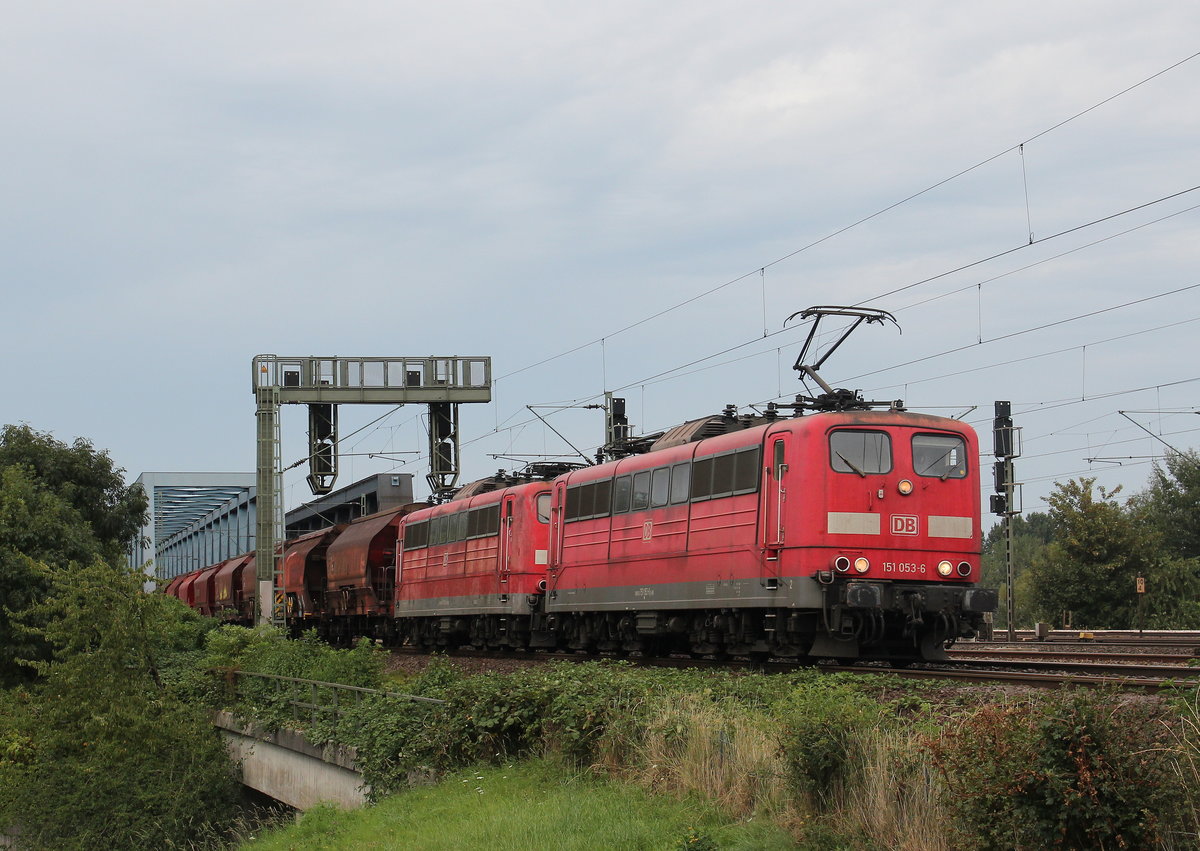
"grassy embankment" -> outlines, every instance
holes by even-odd
[[[1160,700],[1085,691],[1014,693],[808,670],[786,675],[749,675],[726,671],[649,670],[608,663],[554,663],[506,673],[467,674],[442,659],[398,685],[401,690],[441,699],[441,705],[374,697],[340,719],[307,726],[311,738],[356,746],[360,769],[379,797],[404,792],[380,814],[437,808],[441,799],[458,801],[447,812],[499,811],[512,814],[506,831],[548,830],[553,848],[579,834],[587,847],[611,847],[618,825],[650,824],[663,830],[625,847],[693,847],[735,847],[747,825],[774,824],[804,848],[918,851],[965,848],[1196,848],[1199,835],[1200,741],[1195,690]],[[315,641],[284,641],[269,634],[225,628],[210,635],[207,650],[177,685],[194,698],[275,724],[289,723],[290,708],[269,689],[248,688],[231,704],[224,682],[206,673],[215,665],[378,687],[384,657],[367,646],[336,652]],[[575,780],[516,786],[506,804],[490,803],[525,774],[475,770],[496,784],[495,791],[407,789],[449,776],[461,783],[469,766],[506,766],[545,757]],[[559,801],[549,822],[525,821],[528,803],[553,790]],[[625,821],[604,814],[609,805],[582,803],[633,794],[637,804],[612,804]],[[718,821],[703,821],[688,800],[707,802]],[[318,813],[304,830],[319,834],[329,817]],[[686,835],[691,820],[721,834]],[[432,821],[434,831],[450,829],[449,815]],[[595,829],[560,820],[592,817]],[[464,815],[459,830],[473,831],[476,820]],[[498,825],[489,831],[489,845],[502,833]]]
[[[306,813],[294,825],[278,828],[241,846],[246,851],[319,851],[339,849],[412,849],[456,851],[467,848],[525,851],[544,849],[591,851],[595,849],[789,849],[795,847],[787,831],[766,821],[739,822],[722,815],[715,807],[692,798],[683,800],[653,795],[630,784],[602,780],[551,761],[537,760],[455,771],[437,785],[412,789],[381,800],[377,805],[350,813],[322,806]]]

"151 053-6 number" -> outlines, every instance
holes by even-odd
[[[924,563],[901,562],[883,562],[883,573],[895,573],[926,574],[926,567]]]

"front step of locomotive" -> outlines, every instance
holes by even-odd
[[[984,613],[996,610],[999,593],[993,589],[931,585],[851,581],[825,586],[822,624],[809,651],[809,657],[849,659],[921,659],[927,661],[947,661],[945,648],[958,639],[975,636],[983,622]]]

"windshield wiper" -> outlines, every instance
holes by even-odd
[[[922,469],[917,472],[920,476],[928,475],[935,467],[943,465],[946,460],[956,447],[953,447],[938,457],[934,459]],[[947,465],[943,473],[939,475],[935,473],[943,483],[953,471],[953,467]]]
[[[846,457],[839,451],[835,451],[836,456],[840,459],[856,473],[861,477],[866,478],[866,473]]]

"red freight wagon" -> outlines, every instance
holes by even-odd
[[[521,645],[528,640],[529,617],[539,606],[546,575],[551,484],[545,481],[510,486],[417,511],[404,518],[401,525],[402,548],[397,571],[395,613],[402,636],[422,645],[456,644],[462,642]]]
[[[172,578],[164,588],[163,592],[165,595],[174,597],[178,599],[178,595],[177,591],[178,587],[186,577],[186,573]]]
[[[244,587],[243,576],[247,565],[253,562],[254,554],[244,554],[227,560],[219,565],[213,581],[215,603],[214,608],[217,615],[228,621],[242,621]]]
[[[256,554],[252,552],[246,555],[246,559],[236,580],[235,593],[237,600],[238,622],[248,626],[253,625],[257,616],[256,605],[258,590],[256,567]]]
[[[387,631],[385,621],[390,618],[394,591],[397,541],[401,519],[418,506],[410,506],[400,509],[393,509],[356,519],[329,545],[326,555],[326,610],[329,615],[337,618],[333,630],[347,637],[351,635],[383,634]]]
[[[222,563],[202,569],[191,587],[192,593],[191,606],[206,616],[212,616],[216,613],[214,589],[214,578]]]
[[[286,596],[286,619],[293,629],[302,629],[319,626],[319,620],[325,613],[325,605],[327,578],[326,554],[331,543],[346,527],[343,524],[310,533],[286,542],[283,546],[283,590]]]
[[[179,585],[177,585],[175,591],[176,595],[179,599],[190,607],[194,605],[194,585],[199,576],[201,571],[193,571],[182,576]]]
[[[570,473],[555,482],[547,601],[550,627],[578,647],[847,656],[911,654],[914,646],[934,658],[943,642],[971,632],[995,605],[995,592],[971,588],[978,579],[980,553],[978,447],[974,430],[960,421],[894,410],[823,413],[768,423]]]

